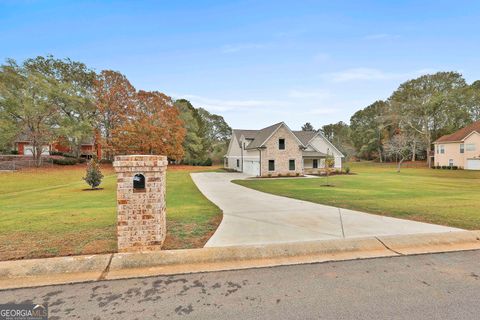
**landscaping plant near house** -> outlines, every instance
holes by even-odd
[[[101,171],[98,163],[95,158],[93,158],[87,163],[86,176],[82,179],[85,180],[88,185],[90,185],[92,190],[97,189],[99,185],[100,185],[103,178],[103,175]]]

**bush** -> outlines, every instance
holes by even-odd
[[[18,155],[18,153],[19,155],[18,150],[11,150],[10,153],[12,155]]]
[[[212,166],[212,162],[213,163],[211,158],[207,158],[202,164],[204,166]]]
[[[71,158],[61,158],[59,159],[52,159],[52,161],[54,164],[61,165],[74,165],[78,163],[77,159]]]
[[[282,177],[282,173],[281,175],[280,173],[276,176],[281,177]]]
[[[79,163],[83,163],[87,162],[87,159],[85,158],[79,158],[78,161]]]
[[[452,166],[451,169],[454,170],[458,170],[458,166]]]
[[[350,167],[347,166],[345,169],[345,173],[348,174],[350,173]]]
[[[296,174],[297,177],[301,175],[300,174],[298,171]]]
[[[441,169],[441,167],[442,166],[438,165],[437,164],[436,169]]]
[[[64,155],[63,152],[57,151],[50,151],[49,154],[53,156],[62,156]]]
[[[74,154],[68,153],[63,153],[62,155],[65,157],[69,158],[73,158],[77,159],[77,158]]]
[[[448,169],[448,166],[441,166],[441,169]]]
[[[270,173],[269,172],[267,176],[270,178],[272,177],[272,174]]]
[[[88,163],[86,171],[86,176],[82,179],[85,180],[87,184],[91,186],[92,189],[96,189],[101,183],[103,176],[99,167],[99,165],[97,161],[93,158],[88,162]]]

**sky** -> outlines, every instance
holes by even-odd
[[[380,99],[386,99],[403,82],[423,74],[441,71],[459,71],[469,83],[480,79],[480,1],[300,1],[219,1],[50,1],[0,0],[0,60],[12,58],[20,62],[29,57],[51,54],[58,58],[69,58],[83,62],[96,71],[111,69],[123,73],[137,89],[161,91],[175,99],[182,98],[190,100],[195,107],[202,107],[223,117],[233,128],[256,129],[284,120],[292,129],[299,129],[304,122],[311,122],[315,128],[340,121],[348,122],[355,112]]]

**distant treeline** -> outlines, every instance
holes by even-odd
[[[117,71],[105,70],[97,73],[82,63],[68,59],[57,59],[51,56],[39,57],[26,60],[20,64],[10,58],[0,68],[0,151],[9,152],[20,137],[32,144],[34,157],[39,160],[43,146],[59,139],[66,142],[74,154],[79,155],[80,147],[83,141],[94,139],[97,145],[101,145],[105,157],[111,160],[116,154],[166,154],[172,161],[199,164],[210,164],[213,158],[219,158],[226,146],[231,130],[222,117],[211,113],[201,108],[196,109],[186,100],[173,100],[165,94],[157,91],[136,90],[126,77]]]
[[[340,148],[346,155],[363,159],[375,159],[379,161],[430,159],[429,154],[432,149],[432,143],[442,135],[449,134],[475,121],[480,120],[480,80],[468,85],[462,75],[456,72],[439,72],[434,74],[424,75],[404,83],[385,101],[380,100],[356,112],[350,119],[350,125],[343,122],[327,125],[320,128],[324,135]],[[304,129],[310,129],[311,125],[307,123]]]

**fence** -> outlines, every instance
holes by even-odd
[[[37,163],[34,159],[30,157],[18,156],[0,156],[0,171],[13,171],[20,170],[24,168],[37,167]],[[40,167],[50,167],[54,165],[52,159],[43,156],[40,160]]]

